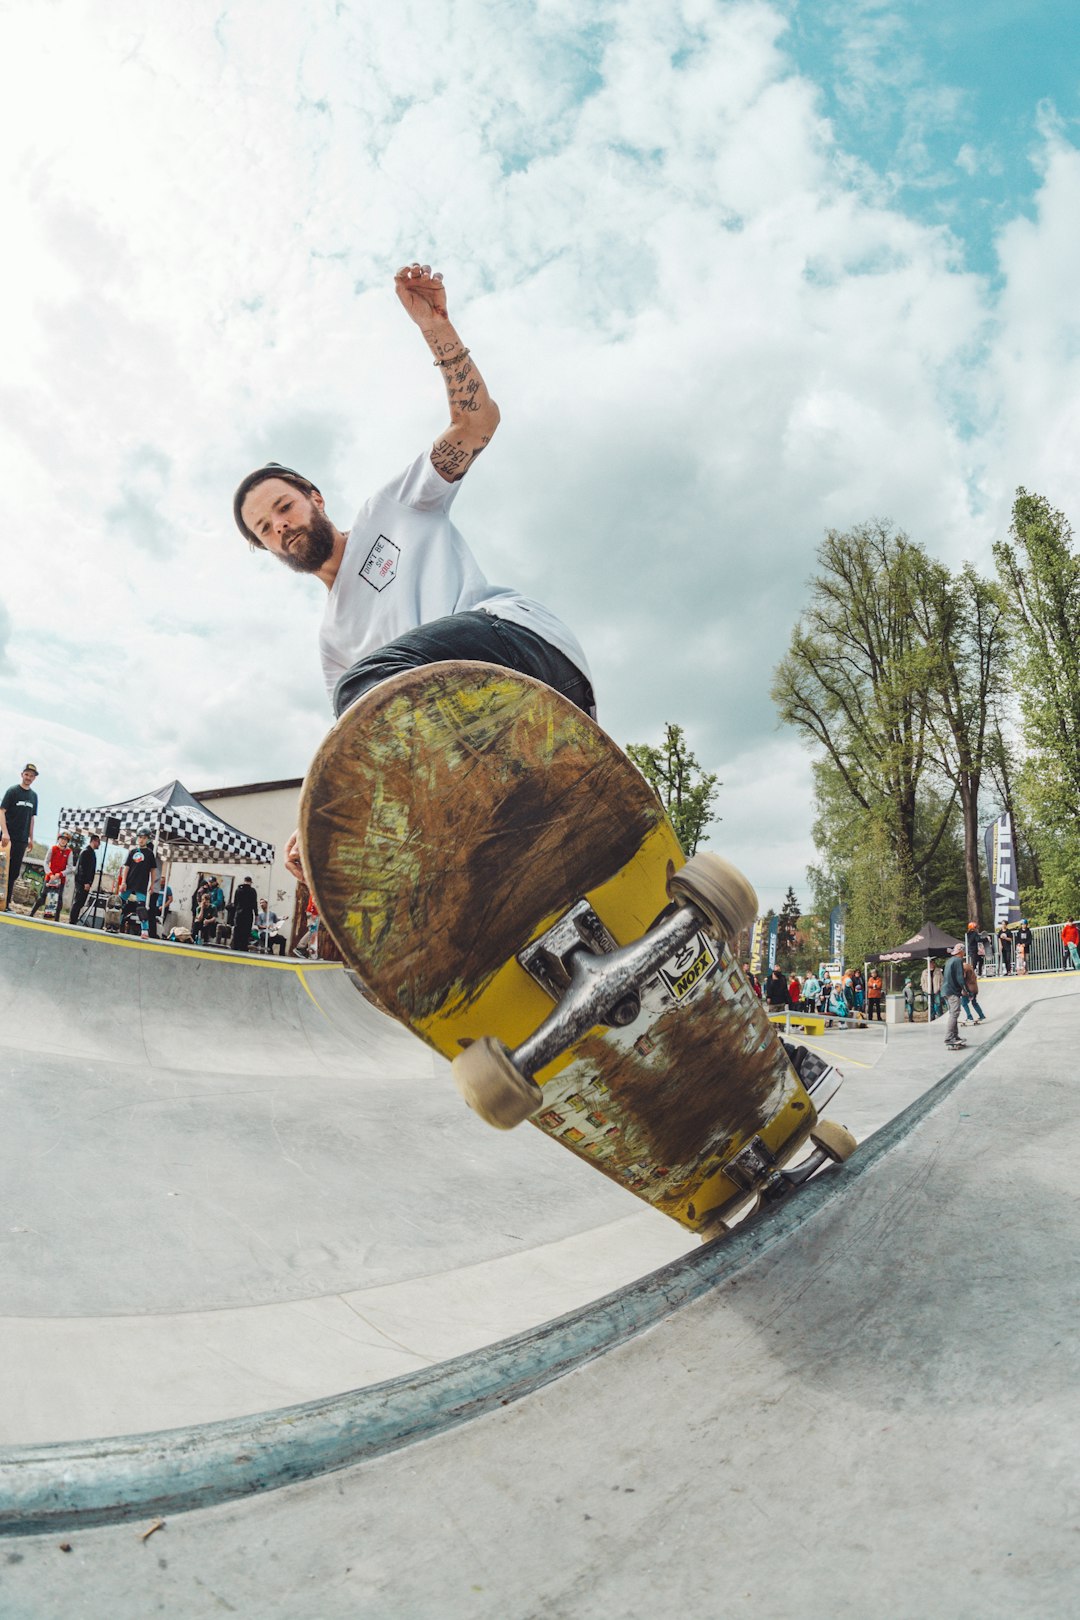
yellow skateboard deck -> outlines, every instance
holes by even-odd
[[[659,798],[627,757],[591,719],[542,683],[493,666],[456,662],[431,665],[394,677],[370,691],[345,713],[322,744],[308,772],[301,799],[301,844],[307,876],[322,918],[344,958],[388,1011],[449,1059],[485,1036],[519,1047],[553,1011],[560,991],[551,985],[551,949],[539,943],[574,927],[607,950],[641,940],[672,907],[667,883],[685,859]],[[692,1231],[716,1230],[719,1216],[754,1196],[756,1165],[774,1170],[805,1142],[817,1117],[813,1103],[726,943],[702,922],[691,939],[640,986],[640,1008],[627,1025],[598,1024],[534,1075],[543,1097],[530,1122],[564,1146]]]

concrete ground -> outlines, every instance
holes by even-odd
[[[64,1441],[210,1422],[324,1396],[409,1372],[546,1320],[697,1246],[688,1234],[530,1129],[495,1134],[461,1104],[445,1062],[367,1003],[340,968],[179,949],[0,916],[0,1367],[0,1445]]]
[[[946,1054],[936,1025],[847,1033],[819,1043],[844,1052],[845,1086],[829,1111],[868,1141],[849,1166],[705,1250],[531,1131],[496,1137],[466,1115],[437,1062],[372,1012],[338,971],[200,960],[161,967],[162,953],[10,923],[0,925],[0,1040],[2,1044],[4,1365],[17,1384],[5,1420],[28,1444],[0,1453],[0,1613],[18,1620],[54,1615],[644,1616],[671,1610],[783,1616],[1067,1616],[1078,1609],[1076,1293],[1067,1263],[1080,1227],[1070,1159],[1080,1123],[1074,1080],[1077,1007],[1073,977],[989,983],[969,1054]],[[418,1284],[412,1305],[411,1375],[288,1413],[125,1443],[69,1444],[83,1436],[124,1432],[127,1413],[181,1405],[239,1414],[307,1397],[258,1393],[304,1386],[304,1364],[336,1335],[323,1310],[347,1311],[347,1337],[370,1347],[369,1294]],[[105,1479],[132,1485],[125,1523],[70,1511]],[[511,1274],[530,1296],[529,1272],[549,1277],[531,1320],[580,1307],[547,1328],[520,1321]],[[289,1477],[302,1482],[229,1503],[218,1487],[231,1466],[256,1491]],[[81,1427],[44,1426],[39,1378]],[[570,1257],[599,1254],[598,1233],[612,1241],[585,1284],[570,1274]],[[243,1352],[207,1336],[216,1316],[231,1318]],[[676,1255],[650,1254],[644,1231],[674,1232]],[[467,1344],[482,1319],[486,1338],[521,1334],[487,1351]],[[278,1310],[308,1318],[308,1336],[275,1324]],[[104,950],[129,956],[102,990]],[[458,1318],[443,1342],[431,1325],[450,1305]],[[35,984],[45,990],[30,1026],[23,1015]],[[276,1344],[267,1367],[257,1353],[262,1328]],[[205,1354],[187,1393],[183,1365]],[[125,1341],[124,1378],[107,1376]],[[332,1366],[320,1387],[348,1390]],[[215,1409],[214,1370],[229,1397]],[[64,1378],[83,1386],[65,1404]]]

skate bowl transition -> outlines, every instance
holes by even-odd
[[[2,1355],[10,1391],[0,1399],[0,1612],[26,1618],[69,1612],[298,1615],[641,1616],[690,1607],[713,1614],[957,1616],[1074,1614],[1079,1594],[1077,1297],[1068,1263],[1080,1234],[1072,1166],[1080,1121],[1073,1057],[1079,1005],[1071,984],[987,987],[988,1026],[958,1063],[915,1030],[858,1084],[869,1099],[903,1068],[928,1070],[930,1089],[864,1140],[853,1160],[723,1242],[703,1248],[527,1129],[500,1136],[466,1115],[440,1061],[370,1007],[344,972],[108,939],[0,917]],[[504,1303],[526,1265],[532,1280],[519,1332]],[[586,1263],[599,1249],[617,1286]]]

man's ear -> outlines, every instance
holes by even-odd
[[[310,493],[310,498],[313,504],[317,506],[319,510],[325,512],[325,501],[320,491],[313,488]]]

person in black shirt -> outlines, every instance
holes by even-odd
[[[86,847],[80,853],[75,871],[74,892],[70,908],[69,921],[73,925],[77,923],[94,881],[97,869],[97,857],[96,852],[100,845],[99,835],[91,834]]]
[[[1011,973],[1012,935],[1006,923],[1002,925],[997,936],[999,949],[1000,971],[1003,975],[1007,976]]]
[[[1015,941],[1017,956],[1016,970],[1019,975],[1029,972],[1031,948],[1033,943],[1033,935],[1025,917],[1020,926],[1015,932]]]
[[[128,851],[117,884],[117,890],[122,896],[124,903],[124,922],[131,915],[136,914],[139,918],[143,938],[149,938],[147,899],[149,894],[153,892],[155,881],[154,875],[157,864],[156,856],[150,844],[151,833],[149,829],[139,831],[137,848]]]
[[[764,998],[771,1008],[790,1007],[790,995],[787,979],[779,967],[774,967],[765,983],[764,990]]]
[[[20,872],[27,847],[33,840],[34,823],[38,808],[38,799],[32,785],[38,774],[37,767],[29,762],[21,773],[20,782],[7,790],[0,801],[0,848],[6,849],[8,854],[8,870],[6,904],[10,905],[12,891]]]
[[[233,897],[233,930],[231,942],[231,949],[239,951],[247,951],[250,945],[252,929],[258,905],[258,896],[250,877],[246,877],[243,883],[238,886]]]

